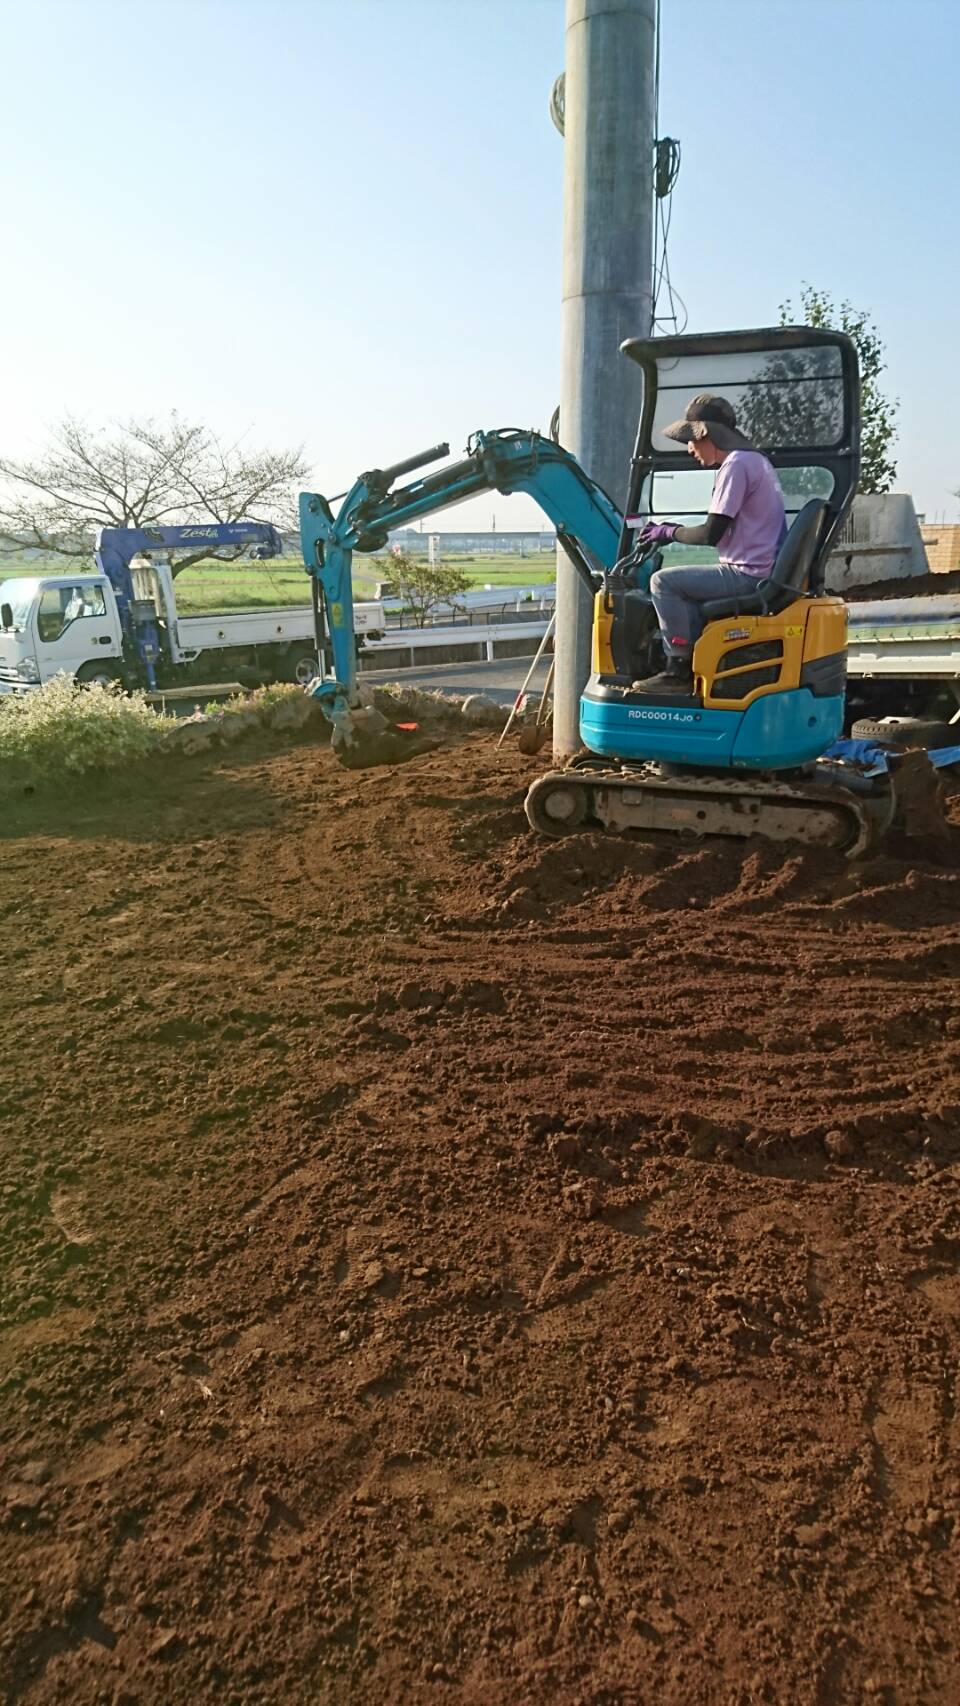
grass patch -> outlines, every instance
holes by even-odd
[[[185,615],[310,603],[310,583],[301,561],[283,558],[253,563],[245,560],[234,565],[213,561],[188,568],[175,581],[178,610]],[[444,564],[461,570],[476,589],[488,585],[498,591],[510,587],[532,588],[555,581],[555,556],[546,552],[535,557],[504,553],[445,557]],[[373,560],[357,556],[354,560],[353,588],[355,601],[373,600],[377,583],[391,578],[389,558]]]
[[[191,566],[175,578],[178,611],[185,616],[287,606],[310,605],[310,583],[301,558],[291,557],[252,561],[245,559],[230,563],[213,559]],[[448,565],[462,570],[474,588],[489,586],[498,591],[509,587],[532,588],[555,581],[555,553],[551,551],[521,557],[518,553],[485,553],[444,558]],[[20,560],[10,557],[0,567],[0,575],[89,574],[94,568],[89,560],[59,558]],[[374,559],[358,556],[354,560],[354,596],[357,601],[373,600],[377,583],[390,578],[390,558]]]

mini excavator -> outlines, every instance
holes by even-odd
[[[535,433],[500,431],[472,435],[464,458],[427,475],[419,472],[450,453],[447,444],[360,477],[335,513],[320,494],[300,495],[301,540],[305,564],[312,577],[319,639],[328,627],[335,674],[310,686],[333,725],[333,744],[346,764],[383,762],[386,721],[360,703],[352,625],[352,554],[380,550],[392,529],[486,491],[530,494],[555,524],[559,542],[594,599],[592,670],[579,707],[583,753],[531,784],[524,808],[534,830],[554,838],[584,827],[731,836],[756,835],[861,853],[886,831],[896,800],[890,778],[869,778],[823,756],[843,731],[846,667],[845,603],[824,593],[825,562],[857,489],[860,455],[859,373],[855,346],[847,335],[826,329],[784,328],[626,340],[620,352],[643,369],[643,400],[623,515],[568,451]],[[650,577],[663,562],[689,560],[689,547],[669,546],[644,558],[633,531],[657,517],[702,519],[708,510],[712,477],[662,432],[696,392],[716,392],[732,402],[739,426],[777,468],[790,526],[769,577],[738,598],[719,598],[704,605],[706,625],[693,651],[694,689],[687,698],[645,691],[644,682],[663,662],[650,591]]]

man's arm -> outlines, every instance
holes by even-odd
[[[705,522],[697,526],[687,526],[672,522],[658,523],[647,523],[642,527],[637,540],[637,547],[645,548],[655,545],[666,545],[678,541],[682,543],[697,545],[716,545],[722,538],[731,521],[731,516],[717,512],[709,512]]]
[[[748,491],[748,476],[740,458],[732,455],[722,463],[715,479],[709,512],[704,523],[697,526],[679,526],[674,535],[675,540],[683,544],[716,546],[740,511]]]
[[[674,540],[684,544],[714,546],[718,544],[731,524],[733,518],[724,514],[710,512],[704,522],[696,526],[679,525],[674,535]]]

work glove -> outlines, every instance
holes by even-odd
[[[645,524],[638,537],[638,545],[643,548],[667,545],[673,542],[680,524],[670,522]]]

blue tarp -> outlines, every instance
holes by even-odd
[[[868,739],[840,739],[833,743],[821,756],[828,759],[851,763],[863,768],[863,773],[869,776],[878,776],[887,773],[890,749],[877,741]],[[946,768],[960,763],[960,744],[928,751],[927,757],[935,768]]]

